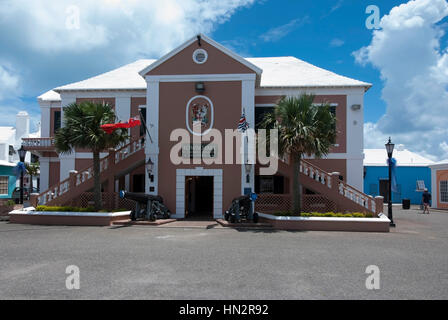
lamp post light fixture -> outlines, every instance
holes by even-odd
[[[392,161],[391,161],[394,148],[394,144],[391,142],[391,138],[389,137],[388,143],[385,144],[386,149],[388,157],[389,182],[388,185],[388,217],[390,221],[390,226],[395,228],[395,224],[393,220],[392,205]]]
[[[21,170],[20,179],[20,204],[23,204],[23,198],[24,178],[24,174],[23,170]],[[20,162],[24,163],[27,151],[23,148],[23,144],[20,149],[18,151]]]
[[[148,175],[149,178],[152,183],[153,181],[153,177],[154,177],[152,173],[153,173],[154,165],[154,163],[151,158],[148,158],[148,160],[145,165]]]
[[[246,179],[246,183],[250,183],[250,175],[252,170],[252,166],[248,161],[245,165]]]

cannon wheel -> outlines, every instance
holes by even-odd
[[[253,221],[254,223],[258,223],[259,219],[259,216],[257,212],[254,212],[253,217]]]
[[[171,212],[167,209],[163,214],[163,219],[168,219],[170,218]]]

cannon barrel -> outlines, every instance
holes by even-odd
[[[149,201],[157,201],[161,203],[163,203],[163,201],[162,197],[158,196],[141,193],[128,192],[123,190],[119,193],[121,199],[128,199],[141,203],[146,204],[148,200]]]
[[[240,196],[233,199],[234,203],[235,202],[250,201],[250,196],[246,195],[242,195],[244,196]]]

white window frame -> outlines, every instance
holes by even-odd
[[[8,196],[9,194],[9,176],[5,176],[4,175],[0,176],[0,178],[4,178],[4,177],[8,180],[6,180],[7,182],[6,187],[7,193],[0,193],[0,196],[6,196],[4,195]]]
[[[448,203],[448,201],[442,201],[442,182],[445,182],[446,184],[446,191],[444,191],[448,194],[448,180],[440,180],[439,183],[439,199],[440,203]],[[448,199],[448,195],[447,196]]]

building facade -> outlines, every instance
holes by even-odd
[[[401,203],[403,199],[410,199],[411,204],[421,204],[422,198],[422,192],[425,187],[431,192],[431,171],[429,167],[434,162],[417,154],[405,149],[403,145],[398,145],[393,153],[393,158],[397,160],[396,177],[397,188],[396,192],[392,192],[392,203]],[[388,202],[388,191],[389,175],[387,163],[387,154],[386,149],[364,149],[365,156],[364,161],[364,192],[373,196],[383,196],[386,202]]]
[[[23,138],[38,137],[40,136],[39,131],[30,134],[30,115],[25,111],[20,111],[16,116],[16,127],[0,127],[0,199],[7,199],[11,198],[14,189],[19,186],[19,182],[16,176],[14,168],[20,160],[17,150],[21,147]],[[35,158],[28,152],[25,158],[25,162],[31,162]],[[30,181],[30,177],[25,174],[24,181],[24,186],[27,187]],[[39,177],[33,177],[34,187],[38,186]]]
[[[440,209],[448,209],[448,159],[440,162],[430,165],[432,182],[432,207]]]
[[[309,160],[327,172],[339,172],[341,179],[362,192],[363,186],[363,123],[364,95],[371,85],[367,83],[345,77],[317,67],[293,57],[243,58],[206,36],[200,35],[189,40],[158,60],[141,60],[92,78],[53,89],[37,98],[42,112],[41,139],[25,139],[25,147],[39,155],[41,171],[41,191],[48,189],[69,178],[71,173],[92,166],[92,154],[86,150],[75,150],[69,155],[56,154],[53,140],[54,134],[63,124],[64,106],[74,102],[92,101],[110,103],[121,122],[143,113],[148,129],[147,134],[138,127],[129,130],[133,140],[142,134],[146,136],[144,151],[139,159],[114,175],[106,189],[110,191],[126,190],[161,195],[169,209],[179,218],[194,212],[211,212],[214,218],[220,217],[233,198],[250,191],[274,193],[286,193],[291,189],[292,179],[285,174],[260,175],[258,164],[246,165],[237,159],[244,161],[244,151],[238,154],[241,146],[237,140],[233,148],[228,148],[225,141],[215,140],[214,133],[219,132],[224,137],[226,130],[236,130],[243,113],[250,128],[254,128],[263,114],[271,110],[282,97],[311,93],[315,95],[315,104],[330,103],[337,119],[338,139],[326,158]],[[214,145],[212,159],[223,159],[209,163],[194,156],[196,146],[202,150],[204,140]],[[177,153],[181,158],[190,158],[190,164],[173,162],[172,153],[176,146],[180,148]],[[181,129],[188,133],[192,143],[182,144],[175,129]],[[233,163],[227,163],[228,150],[234,150]],[[150,160],[154,165],[152,172],[145,171],[145,164]],[[195,134],[194,125],[200,123],[201,134]],[[191,148],[187,157],[184,148]],[[101,156],[106,157],[105,151]]]

